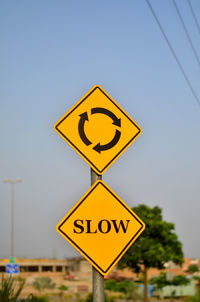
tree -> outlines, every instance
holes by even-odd
[[[199,293],[199,298],[200,296],[200,276],[194,276],[193,278],[196,282],[197,290]]]
[[[152,277],[150,280],[150,284],[154,285],[155,289],[159,291],[160,293],[161,298],[163,298],[162,295],[163,288],[168,285],[169,285],[169,281],[168,281],[166,273],[162,272],[161,273],[159,276]]]
[[[190,282],[190,281],[186,276],[182,275],[176,275],[172,280],[172,285],[179,286],[184,286],[189,284]]]
[[[144,277],[144,301],[147,302],[148,300],[148,269],[152,267],[160,269],[164,268],[164,264],[169,261],[172,261],[176,264],[182,265],[184,259],[181,242],[178,239],[178,237],[174,231],[175,227],[173,223],[170,223],[163,220],[162,214],[162,210],[157,206],[151,208],[145,205],[140,205],[132,209],[146,224],[146,228],[139,238],[128,250],[121,259],[119,263],[120,268],[128,267],[137,272],[143,271]]]
[[[194,265],[190,265],[188,268],[187,272],[192,273],[199,272],[199,267],[197,265],[193,264]]]
[[[169,285],[180,286],[182,286],[180,287],[188,285],[190,282],[190,281],[186,276],[182,275],[177,275],[172,278],[172,280],[170,280],[167,278],[167,274],[165,272],[161,272],[159,276],[154,277],[150,279],[150,283],[154,285],[156,290],[159,290],[162,294],[162,290],[165,286]]]
[[[190,281],[186,276],[182,275],[178,275],[174,276],[174,277],[171,282],[172,285],[179,286],[181,287],[181,295],[182,293],[182,287],[187,285],[191,282]]]

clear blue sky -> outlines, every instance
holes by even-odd
[[[95,84],[100,84],[141,127],[143,132],[136,142],[117,160],[103,176],[104,181],[131,207],[143,203],[152,206],[159,205],[163,210],[164,219],[175,223],[179,238],[183,243],[185,256],[200,257],[200,242],[197,234],[200,227],[199,215],[200,211],[200,191],[199,186],[200,172],[200,108],[191,93],[147,5],[145,0],[112,1],[85,1],[52,0],[16,1],[12,0],[0,2],[0,134],[0,179],[22,177],[23,183],[16,184],[15,231],[15,248],[17,257],[66,257],[79,254],[55,231],[55,226],[88,189],[90,185],[90,169],[83,159],[57,135],[53,128],[55,122]],[[171,0],[150,0],[196,92],[200,97],[200,69],[188,43]],[[0,234],[1,244],[0,257],[10,256],[10,186],[0,181]],[[200,36],[186,1],[176,0],[197,51],[200,57]],[[197,17],[200,23],[200,3],[196,0],[190,0]]]

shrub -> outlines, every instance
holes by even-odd
[[[47,297],[38,297],[31,295],[30,295],[27,300],[24,301],[27,302],[49,302],[49,298]]]
[[[199,289],[194,297],[190,297],[186,300],[189,302],[200,302],[200,289]]]
[[[105,281],[105,289],[110,291],[123,293],[126,297],[126,299],[133,299],[134,296],[135,298],[136,299],[141,299],[141,294],[140,294],[138,285],[136,285],[134,281],[129,280],[125,280],[121,281],[118,282],[112,279],[107,279],[109,280]]]
[[[37,279],[36,277],[33,283],[33,286],[39,291],[41,291],[43,289],[54,289],[55,287],[55,283],[53,282],[52,281],[49,277],[38,277]]]
[[[62,291],[64,291],[68,290],[68,287],[64,285],[61,285],[58,289]]]
[[[24,279],[18,280],[13,278],[11,274],[8,278],[5,278],[3,274],[2,275],[1,281],[0,298],[0,302],[16,302],[24,286],[25,282],[25,280]]]
[[[113,279],[109,279],[105,281],[105,285],[104,286],[106,290],[115,291],[113,292],[118,292],[118,287],[117,282]]]
[[[121,292],[125,294],[126,294],[132,290],[134,286],[134,282],[130,280],[126,280],[120,281],[118,282],[112,279],[108,279],[105,283],[105,289],[110,290],[116,292]]]
[[[89,293],[85,300],[85,302],[93,302],[93,294],[91,293]],[[114,297],[109,297],[106,293],[105,296],[105,302],[114,302],[115,301]]]
[[[192,273],[199,272],[199,267],[197,265],[193,264],[194,265],[190,265],[188,268],[187,272]]]

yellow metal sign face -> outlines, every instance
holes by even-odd
[[[141,133],[141,129],[109,95],[99,86],[95,86],[77,103],[55,124],[54,128],[59,135],[64,139],[81,155],[97,174],[103,174],[109,167],[129,146]]]
[[[103,181],[97,181],[75,206],[72,209],[60,222],[57,226],[57,231],[79,251],[101,274],[106,275],[120,259],[127,250],[143,231],[146,225],[141,220]]]

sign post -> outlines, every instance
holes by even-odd
[[[92,271],[93,289],[93,301],[96,302],[104,302],[104,276],[99,273],[98,270],[97,271],[93,265],[92,267]],[[97,180],[101,180],[102,178],[102,176],[97,174],[91,167],[91,187]]]
[[[57,225],[57,231],[68,241],[92,264],[93,286],[93,302],[104,302],[104,275],[107,275],[137,238],[138,238],[145,228],[145,224],[102,180],[102,175],[137,138],[141,133],[141,128],[137,124],[100,86],[96,85],[81,98],[54,126],[55,131],[91,166],[91,187],[85,194],[65,216]]]

